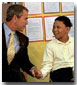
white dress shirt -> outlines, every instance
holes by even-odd
[[[54,39],[48,43],[44,52],[43,61],[41,70],[43,77],[42,75],[42,79],[47,76],[48,72],[49,74],[51,70],[52,71],[62,68],[71,67],[73,67],[73,71],[74,69],[74,38],[70,37],[69,36],[69,40],[65,43],[61,42],[56,39]]]

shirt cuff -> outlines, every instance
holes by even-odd
[[[72,70],[73,70],[74,73],[74,66]]]
[[[47,75],[48,74],[41,69],[42,75],[43,76],[39,79],[43,80]]]
[[[31,70],[37,67],[35,66],[34,66],[29,70]]]

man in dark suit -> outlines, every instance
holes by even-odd
[[[9,7],[7,11],[7,13],[6,22],[2,24],[2,81],[5,82],[20,82],[25,81],[24,77],[21,71],[20,70],[21,68],[24,72],[25,71],[29,74],[33,76],[35,76],[35,70],[39,69],[35,67],[29,60],[27,51],[28,41],[28,37],[27,37],[19,31],[23,31],[25,27],[25,25],[29,24],[28,23],[27,18],[28,20],[28,9],[21,5],[13,5]],[[9,64],[8,59],[7,53],[9,44],[10,37],[10,33],[13,32],[14,32],[14,37],[15,49],[15,53],[14,57]]]

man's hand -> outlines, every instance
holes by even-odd
[[[40,69],[35,67],[36,68],[33,68],[29,71],[32,73],[33,77],[35,77],[39,79],[42,77],[42,74]]]
[[[38,80],[39,79],[42,77],[42,73],[40,69],[35,69],[35,76]]]

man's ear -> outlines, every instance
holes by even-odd
[[[16,22],[17,18],[17,16],[15,14],[13,17],[13,21]]]

